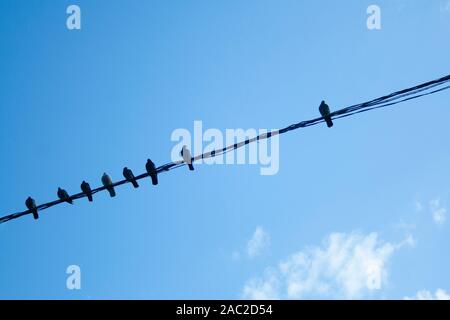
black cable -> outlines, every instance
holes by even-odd
[[[445,90],[450,89],[449,85],[430,91],[428,90],[441,86],[446,83],[450,82],[450,75],[434,80],[409,88],[402,90],[362,103],[354,105],[335,111],[330,114],[332,119],[338,119],[377,109],[395,105],[400,103],[436,93]],[[287,132],[319,124],[325,121],[322,116],[314,119],[304,121],[291,125],[279,130],[270,131],[223,148],[202,154],[191,158],[192,163],[199,160],[218,156],[237,149],[254,142],[269,139],[275,135],[287,133]],[[156,168],[157,175],[180,167],[186,165],[183,161],[178,161],[165,164]],[[0,224],[32,213],[31,209],[30,210],[10,214],[0,218]],[[60,199],[39,205],[36,207],[39,212],[67,201],[69,199]],[[86,195],[82,192],[69,197],[70,201],[86,197]],[[125,179],[114,183],[109,187],[115,187],[131,182]],[[91,190],[93,194],[106,190],[107,186],[102,186]],[[136,181],[149,177],[148,172],[135,177]],[[424,93],[421,92],[428,91]]]

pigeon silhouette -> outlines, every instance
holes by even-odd
[[[57,194],[60,199],[70,204],[73,204],[73,202],[66,190],[59,188],[58,189]]]
[[[127,181],[131,182],[135,189],[139,187],[139,184],[137,182],[133,173],[129,168],[125,167],[123,170],[123,175]]]
[[[329,106],[324,102],[326,101],[322,101],[319,107],[319,111],[322,116],[326,122],[329,129],[330,128],[334,125],[333,124],[330,114],[330,110]]]
[[[192,162],[192,157],[190,152],[189,149],[187,149],[186,145],[184,145],[181,150],[180,154],[183,158],[184,162],[188,165],[189,169],[189,170],[193,171],[194,169]]]
[[[90,189],[90,184],[83,180],[80,187],[83,192],[87,197],[90,202],[94,201],[93,200],[91,187]]]
[[[111,179],[110,176],[105,173],[104,173],[101,179],[102,182],[104,186],[105,186],[109,193],[111,197],[115,197],[116,195],[114,188],[112,185],[113,184]]]
[[[26,206],[32,213],[35,220],[37,220],[39,217],[38,212],[34,198],[28,197],[25,202]]]
[[[147,159],[146,168],[147,173],[148,173],[151,178],[153,186],[158,184],[158,180],[157,171],[154,163],[149,159]]]

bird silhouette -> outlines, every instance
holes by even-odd
[[[115,197],[116,195],[114,188],[112,185],[113,184],[111,179],[110,176],[105,173],[104,173],[101,179],[102,182],[104,186],[105,186],[109,193],[111,197]]]
[[[32,213],[35,220],[37,220],[39,217],[38,212],[34,198],[28,197],[25,202],[26,206]]]
[[[149,159],[147,159],[146,168],[147,173],[148,173],[151,178],[153,186],[158,184],[158,180],[157,171],[154,163]]]
[[[330,128],[334,125],[333,124],[330,114],[330,110],[329,106],[324,102],[326,101],[322,101],[319,107],[319,111],[322,116],[326,122],[329,129]]]
[[[129,168],[125,167],[124,167],[123,171],[123,175],[127,181],[131,182],[135,189],[139,187],[139,184],[137,182],[133,173]]]
[[[85,181],[83,180],[80,187],[83,192],[87,197],[90,202],[92,202],[93,201],[92,192],[90,185]]]
[[[70,204],[73,204],[73,202],[66,190],[59,188],[58,189],[57,194],[60,199]]]
[[[193,171],[194,169],[192,162],[192,157],[190,152],[189,149],[187,149],[186,145],[183,145],[182,149],[180,152],[180,154],[183,158],[184,162],[188,165],[189,169],[189,170]]]

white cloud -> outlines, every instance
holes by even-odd
[[[442,208],[439,209],[434,211],[433,214],[433,219],[437,225],[442,225],[445,223],[446,219],[446,209]]]
[[[431,201],[430,202],[430,207],[432,214],[433,220],[436,224],[440,226],[444,224],[446,220],[446,215],[447,211],[446,208],[442,207],[440,203],[440,199],[438,198]]]
[[[270,245],[270,237],[266,231],[260,226],[258,226],[254,232],[251,239],[248,241],[246,250],[249,257],[253,258],[261,254],[264,249]]]
[[[264,279],[259,279],[255,278],[247,282],[243,289],[243,297],[248,299],[259,300],[270,300],[279,299],[279,282],[280,280],[276,270],[269,268],[265,271]]]
[[[410,234],[408,234],[403,241],[396,245],[396,249],[400,249],[400,248],[405,246],[414,247],[416,244],[416,239]]]
[[[435,293],[433,294],[432,292],[425,290],[418,291],[414,297],[406,297],[403,299],[408,300],[450,300],[450,296],[445,290],[441,289],[437,289]]]
[[[436,299],[439,300],[450,300],[450,296],[446,291],[442,289],[438,289],[435,294]],[[450,6],[450,1],[449,4]]]
[[[325,240],[321,246],[307,248],[293,254],[286,259],[280,262],[276,268],[268,268],[263,277],[251,279],[245,285],[243,291],[243,297],[247,299],[279,298],[286,299],[312,298],[316,297],[331,298],[360,298],[382,288],[387,281],[388,274],[387,267],[390,258],[395,251],[406,245],[411,245],[414,240],[410,237],[398,244],[380,242],[376,233],[365,235],[358,233],[332,233]]]

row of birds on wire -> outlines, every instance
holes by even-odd
[[[157,169],[154,163],[151,159],[147,159],[145,166],[146,171],[151,180],[153,186],[158,185],[158,174]],[[103,173],[101,180],[104,187],[109,193],[110,197],[115,197],[116,195],[114,184],[111,178],[107,173]],[[134,188],[138,188],[139,186],[138,182],[132,170],[127,167],[124,167],[122,173],[126,181],[132,184]],[[192,157],[189,149],[184,145],[180,152],[184,162],[188,165],[189,170],[193,171],[194,167],[192,163]],[[32,197],[28,197],[25,202],[27,208],[32,214],[36,221],[39,217],[38,209],[35,201]],[[89,202],[93,202],[93,192],[89,183],[83,180],[80,186],[82,192]],[[74,200],[65,189],[58,187],[57,194],[58,198],[63,202],[66,202],[72,205]]]
[[[333,127],[333,120],[351,116],[376,109],[388,107],[407,101],[436,93],[445,90],[450,89],[450,74],[443,77],[430,81],[405,89],[365,102],[353,105],[331,112],[330,108],[326,102],[322,101],[319,107],[320,116],[314,119],[298,122],[281,129],[259,135],[220,149],[208,152],[192,157],[189,149],[185,146],[182,147],[180,154],[183,160],[167,163],[157,168],[149,158],[146,164],[146,173],[136,176],[127,166],[123,170],[123,175],[125,179],[118,182],[113,182],[110,176],[104,173],[101,179],[103,186],[92,190],[90,186],[86,181],[82,181],[81,188],[82,192],[71,196],[66,190],[59,188],[57,192],[58,200],[53,201],[38,205],[32,197],[28,197],[25,202],[27,210],[7,215],[0,218],[0,224],[31,213],[36,220],[40,217],[38,212],[59,204],[65,202],[72,204],[74,200],[87,197],[89,201],[93,201],[93,194],[100,191],[107,190],[112,198],[116,195],[115,187],[127,183],[131,183],[136,189],[139,185],[138,180],[150,177],[154,186],[158,184],[158,174],[164,172],[186,165],[188,166],[190,170],[194,170],[193,164],[196,160],[214,157],[242,147],[248,144],[270,138],[276,134],[283,134],[295,130],[319,124],[325,122],[329,128]]]

